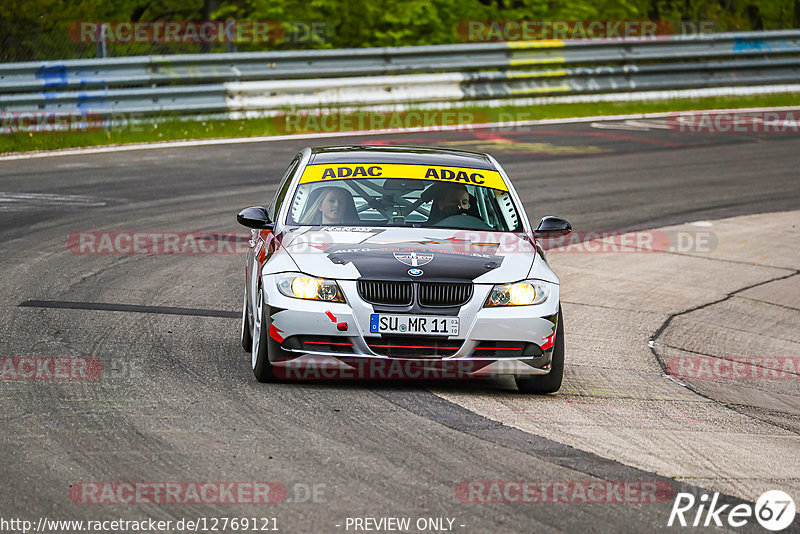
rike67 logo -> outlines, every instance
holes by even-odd
[[[738,504],[732,507],[728,504],[719,504],[719,493],[714,493],[711,497],[707,494],[702,494],[697,500],[692,493],[678,493],[671,511],[667,526],[679,525],[683,527],[707,527],[712,526],[723,527],[725,521],[729,527],[743,527],[754,518],[764,528],[771,531],[782,531],[792,524],[796,513],[794,500],[786,493],[779,490],[770,490],[761,495],[756,502],[754,507],[746,503]]]

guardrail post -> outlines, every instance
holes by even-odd
[[[97,30],[96,39],[96,57],[101,58],[106,58],[107,56],[106,40],[105,29],[105,24],[100,24]]]
[[[228,36],[231,25],[235,25],[237,21],[231,20],[227,20],[224,34],[225,35],[226,49],[227,53],[233,53],[238,51],[237,44],[233,41],[229,40]]]

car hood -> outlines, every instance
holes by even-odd
[[[302,272],[319,277],[354,280],[360,278],[385,280],[472,281],[478,283],[499,283],[522,280],[528,276],[536,254],[529,238],[524,234],[467,230],[345,227],[302,227],[285,233],[282,240],[283,248],[292,258]]]

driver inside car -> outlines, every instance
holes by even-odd
[[[435,224],[449,217],[459,215],[466,215],[479,216],[472,209],[470,195],[465,185],[457,184],[448,184],[439,191],[437,196],[432,202],[430,214],[428,220],[428,224]]]

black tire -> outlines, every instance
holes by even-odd
[[[243,305],[242,317],[241,332],[241,344],[244,351],[248,353],[252,351],[252,337],[247,310],[247,295],[245,290],[245,295]]]
[[[259,287],[257,302],[257,306],[254,312],[254,326],[252,335],[251,352],[251,362],[255,378],[260,382],[271,382],[277,380],[269,359],[269,335],[268,331],[269,327],[267,308],[264,302],[263,291]]]
[[[516,375],[515,379],[518,389],[521,393],[534,394],[544,394],[557,392],[560,388],[562,383],[564,367],[564,339],[563,314],[559,305],[558,322],[552,358],[551,371],[546,375],[531,376],[527,375]]]

